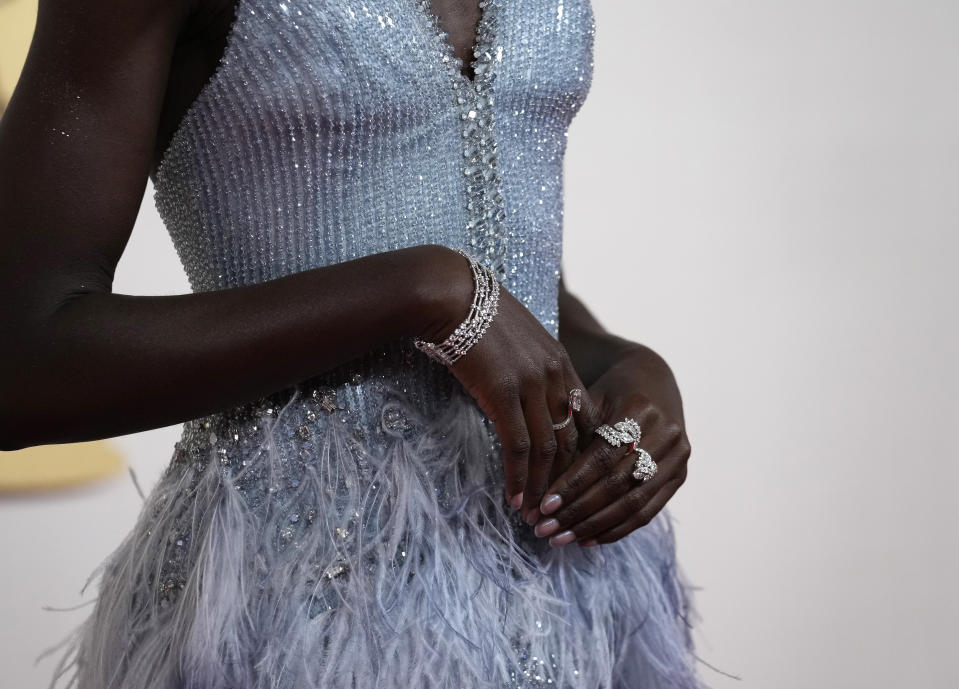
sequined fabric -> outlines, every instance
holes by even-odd
[[[174,241],[194,291],[205,291],[264,281],[306,269],[417,244],[436,243],[468,249],[500,273],[510,291],[523,301],[554,334],[557,328],[556,287],[560,260],[562,213],[562,162],[568,125],[586,96],[592,73],[592,13],[586,0],[485,1],[478,31],[474,81],[464,76],[449,42],[425,0],[383,0],[361,3],[240,1],[227,51],[216,74],[190,109],[163,158],[156,179],[156,203]]]
[[[384,0],[348,3],[240,0],[227,48],[216,73],[188,111],[164,155],[156,176],[155,200],[195,292],[249,284],[374,253],[430,242],[467,250],[495,270],[502,282],[555,336],[558,331],[557,293],[562,241],[562,163],[568,126],[586,97],[592,74],[593,16],[587,0],[484,1],[477,31],[473,81],[467,78],[428,0]],[[365,424],[377,415],[361,388],[342,386],[342,379],[377,370],[368,356],[335,381],[348,407],[366,412]],[[409,360],[403,385],[434,398],[439,372],[423,355]],[[395,342],[386,356],[393,360],[406,356],[409,343]]]
[[[671,687],[697,687],[689,662],[686,593],[675,566],[671,530],[665,516],[632,537],[606,547],[551,549],[504,504],[501,451],[491,423],[446,369],[402,340],[272,395],[186,423],[171,460],[129,536],[101,567],[98,605],[63,655],[79,689],[303,689],[389,689]],[[483,0],[470,80],[427,0],[305,1],[239,0],[223,59],[175,132],[155,177],[155,201],[195,292],[228,289],[380,252],[431,242],[465,250],[483,262],[555,337],[558,331],[557,292],[562,240],[562,167],[568,126],[586,97],[592,75],[593,17],[589,0]]]

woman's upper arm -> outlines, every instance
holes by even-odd
[[[114,270],[129,237],[142,200],[151,165],[159,116],[164,98],[172,53],[190,0],[41,0],[36,28],[21,78],[0,124],[0,291],[0,320],[6,329],[28,326],[53,311],[69,295],[94,290],[110,290]]]

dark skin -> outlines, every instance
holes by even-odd
[[[464,317],[471,301],[472,279],[464,259],[444,246],[420,246],[382,253],[239,288],[204,293],[147,297],[118,294],[112,291],[113,275],[134,224],[147,182],[185,111],[217,65],[233,13],[232,0],[41,0],[37,29],[20,82],[0,125],[0,288],[5,297],[0,306],[0,449],[105,438],[172,424],[242,404],[315,375],[399,336],[441,341]],[[685,480],[689,451],[680,396],[669,366],[650,349],[608,333],[560,280],[559,339],[553,338],[524,306],[503,289],[499,312],[484,337],[450,369],[494,423],[503,446],[506,498],[552,545],[611,543],[649,522]],[[645,430],[642,443],[661,469],[655,478],[640,484],[630,476],[633,459],[592,433],[598,424],[634,416]],[[433,0],[467,75],[479,12],[476,0]],[[585,389],[583,408],[568,427],[555,433],[550,424],[565,418],[567,392],[575,386]]]

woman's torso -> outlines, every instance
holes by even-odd
[[[175,130],[155,175],[155,200],[194,291],[208,291],[261,282],[305,270],[413,245],[434,243],[467,249],[497,271],[503,283],[555,336],[558,331],[557,293],[562,241],[562,166],[568,126],[587,95],[592,75],[593,16],[589,0],[490,0],[482,5],[476,40],[475,79],[468,79],[427,0],[366,0],[359,2],[239,0],[221,62]],[[330,379],[346,406],[377,415],[380,410],[355,377],[368,375],[422,397],[449,386],[438,366],[400,341],[357,361]],[[396,372],[387,376],[381,369],[390,365]]]

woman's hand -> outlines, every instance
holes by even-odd
[[[636,445],[649,452],[659,467],[655,477],[641,482],[631,476],[636,454],[626,455],[627,446],[615,448],[596,434],[567,470],[553,484],[539,507],[543,516],[536,525],[535,532],[540,537],[550,537],[550,545],[559,546],[577,540],[584,546],[613,542],[650,522],[685,481],[690,447],[685,431],[681,399],[672,374],[663,360],[646,348],[638,347],[614,363],[590,388],[588,393],[595,405],[584,411],[582,431],[591,433],[602,423],[612,424],[626,417],[635,418],[642,428],[642,440]]]
[[[572,365],[564,346],[548,332],[527,308],[501,287],[498,311],[484,335],[450,369],[494,424],[503,449],[506,499],[514,509],[520,509],[528,524],[534,524],[539,516],[538,506],[550,482],[554,465],[562,468],[568,466],[577,448],[578,434],[575,422],[556,432],[551,426],[566,419],[570,389],[585,387]],[[449,297],[446,302],[458,305],[441,318],[445,323],[423,338],[438,343],[460,323],[472,298],[472,286],[468,264],[462,256],[451,251],[436,264],[438,284],[445,284]],[[592,416],[596,413],[584,392],[581,412]]]

